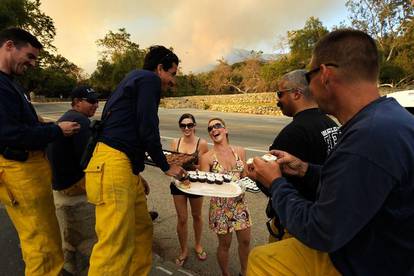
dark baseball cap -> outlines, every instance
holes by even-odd
[[[71,97],[72,99],[77,98],[82,99],[90,99],[97,100],[99,96],[99,94],[95,92],[95,91],[92,87],[84,85],[83,86],[79,86],[74,88],[71,93]]]

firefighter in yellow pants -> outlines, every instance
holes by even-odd
[[[256,276],[268,275],[271,276],[282,275],[286,276],[291,275],[306,275],[311,276],[315,275],[332,276],[339,276],[340,274],[333,265],[328,254],[323,252],[312,249],[303,244],[295,238],[288,238],[283,240],[254,248],[249,254],[247,271],[247,275]]]
[[[42,151],[30,152],[28,160],[24,162],[9,160],[0,155],[0,200],[6,207],[7,212],[13,223],[19,235],[23,257],[26,266],[25,271],[25,275],[59,275],[63,265],[63,255],[61,249],[61,241],[60,234],[55,212],[51,187],[51,173],[49,165]]]
[[[140,176],[132,173],[131,163],[125,153],[112,148],[102,143],[98,143],[93,156],[85,172],[86,178],[86,188],[88,201],[96,205],[96,231],[98,240],[93,249],[90,264],[89,275],[148,275],[151,268],[152,258],[152,246],[153,228],[152,221],[148,213],[144,188]]]

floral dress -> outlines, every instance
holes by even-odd
[[[225,234],[240,230],[246,229],[252,225],[244,193],[239,196],[234,198],[211,197],[210,201],[209,218],[209,225],[211,230],[218,234]],[[222,173],[231,174],[233,177],[233,181],[240,179],[240,175],[244,168],[243,162],[234,151],[232,147],[233,154],[236,159],[235,167],[229,171],[225,170],[218,160],[215,153],[212,168],[211,166],[211,171],[215,173]]]

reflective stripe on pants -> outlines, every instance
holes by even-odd
[[[102,143],[98,143],[96,147],[92,158],[85,172],[87,197],[89,202],[96,205],[96,224],[95,228],[98,240],[93,249],[90,261],[89,275],[95,276],[118,275],[148,275],[150,271],[152,262],[152,246],[153,228],[151,219],[148,213],[143,185],[140,177],[132,173],[131,163],[125,154]]]
[[[25,275],[58,275],[63,267],[63,256],[61,248],[61,240],[53,200],[51,185],[51,173],[48,161],[46,160],[43,152],[30,152],[28,160],[23,162],[4,159],[0,154],[0,200],[6,207],[7,212],[13,223],[18,233],[21,245],[22,254],[25,264]]]

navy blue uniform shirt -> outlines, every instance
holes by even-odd
[[[112,147],[125,153],[130,159],[135,175],[144,170],[145,152],[148,152],[154,162],[164,171],[169,170],[169,166],[163,153],[160,140],[159,127],[158,109],[161,93],[161,79],[154,72],[146,70],[134,70],[124,78],[110,97],[105,105],[102,117],[104,123],[102,132],[98,140]]]
[[[14,81],[12,77],[0,71],[0,148],[8,147],[16,149],[31,150],[44,150],[47,144],[59,137],[63,136],[61,129],[56,125],[52,123],[42,123],[38,121],[37,115],[33,107],[26,97],[23,91],[23,88]]]
[[[414,275],[414,116],[409,113],[392,98],[380,98],[364,108],[345,124],[341,128],[341,134],[337,144],[331,152],[323,166],[310,166],[306,175],[307,181],[320,180],[318,197],[315,203],[304,199],[293,186],[282,177],[275,180],[271,188],[273,206],[277,211],[283,224],[293,236],[310,247],[321,251],[328,252],[333,263],[342,275]]]

